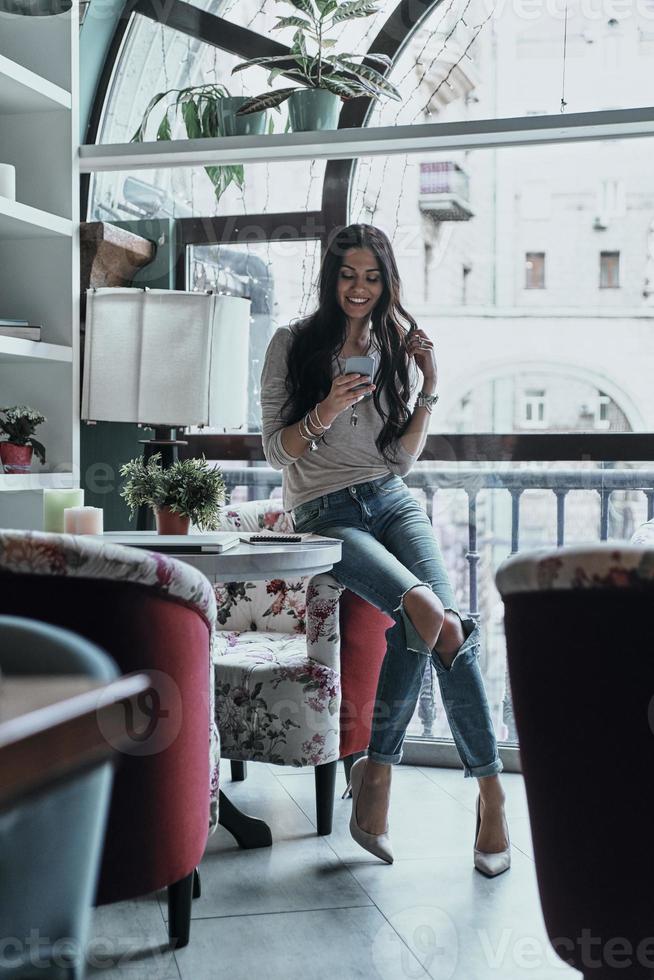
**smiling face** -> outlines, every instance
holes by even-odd
[[[367,320],[382,294],[384,289],[381,270],[377,259],[371,250],[363,248],[354,248],[345,252],[337,281],[337,297],[339,305],[350,321]]]

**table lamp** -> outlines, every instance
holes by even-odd
[[[154,439],[145,440],[144,459],[160,451],[164,467],[173,464],[184,441],[177,438],[177,429],[189,426],[232,428],[247,427],[250,299],[212,293],[132,288],[96,288],[87,292],[87,307],[81,418],[85,420],[138,423],[155,429]]]

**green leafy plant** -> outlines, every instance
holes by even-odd
[[[121,466],[120,475],[126,479],[120,494],[126,501],[133,518],[139,505],[147,505],[156,509],[167,507],[174,512],[187,517],[202,531],[215,530],[219,525],[220,512],[226,498],[226,486],[221,470],[208,464],[205,458],[176,461],[167,469],[162,469],[160,453],[156,453],[145,463],[140,456]]]
[[[217,106],[221,99],[231,97],[227,87],[213,83],[179,89],[172,89],[156,94],[149,102],[139,126],[132,137],[131,142],[144,142],[151,114],[157,107],[162,108],[161,102],[167,101],[156,132],[156,141],[172,140],[171,118],[181,117],[188,139],[218,137],[226,135],[221,129]],[[244,167],[240,165],[221,165],[204,167],[213,186],[216,200],[220,199],[232,182],[241,190],[244,184]]]
[[[0,408],[0,432],[6,433],[9,442],[16,445],[31,446],[41,463],[46,463],[46,453],[44,445],[34,438],[34,432],[39,425],[47,421],[46,417],[28,406],[14,406],[10,407]]]
[[[143,505],[155,507],[159,506],[158,501],[162,492],[161,486],[162,480],[161,453],[156,453],[145,463],[142,457],[138,457],[121,466],[120,471],[121,476],[125,478],[125,482],[120,492],[120,496],[124,498],[130,510],[130,515],[133,519],[138,508]]]
[[[388,55],[373,53],[362,55],[349,53],[331,54],[325,53],[337,45],[337,40],[327,34],[339,23],[372,15],[380,11],[373,0],[280,0],[293,6],[297,12],[291,16],[280,16],[273,29],[295,28],[290,55],[254,58],[240,64],[233,69],[232,74],[256,65],[270,71],[268,80],[269,86],[281,73],[297,80],[303,88],[325,89],[345,99],[360,96],[367,96],[376,99],[384,97],[401,100],[400,93],[381,72],[359,61],[364,58],[389,68],[393,65]],[[238,114],[246,114],[276,107],[288,99],[299,88],[289,87],[266,92],[252,98],[239,109]]]

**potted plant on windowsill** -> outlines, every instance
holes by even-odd
[[[177,461],[166,469],[161,468],[161,453],[156,453],[145,463],[141,457],[133,459],[121,467],[120,474],[126,479],[120,494],[126,501],[132,518],[141,505],[153,507],[158,534],[187,534],[191,522],[202,531],[215,530],[219,525],[221,508],[225,502],[226,488],[223,474],[219,468],[211,467],[204,458]]]
[[[268,113],[264,110],[243,116],[238,114],[238,110],[251,100],[245,96],[231,96],[226,87],[216,83],[211,83],[179,89],[171,89],[155,95],[147,106],[140,124],[132,137],[131,142],[143,142],[151,115],[167,99],[165,108],[156,132],[156,141],[167,141],[173,138],[171,120],[181,116],[188,139],[261,134],[266,131]],[[204,168],[213,185],[216,202],[220,199],[232,182],[241,190],[244,182],[244,169],[242,165],[219,165]],[[272,118],[268,129],[272,132]]]
[[[290,128],[294,131],[309,131],[317,129],[336,129],[342,100],[364,95],[377,100],[385,96],[400,101],[400,93],[381,72],[358,60],[364,58],[390,68],[392,63],[388,55],[373,53],[362,55],[349,53],[327,54],[338,42],[327,34],[340,22],[371,16],[379,11],[373,0],[284,0],[296,9],[296,14],[279,18],[273,29],[296,28],[289,56],[259,57],[237,65],[232,73],[254,66],[270,70],[269,84],[282,73],[299,82],[302,87],[274,89],[250,99],[237,111],[240,116],[279,106],[288,99]]]
[[[42,414],[28,406],[14,406],[0,409],[0,432],[5,434],[8,438],[0,443],[0,457],[5,473],[10,474],[18,474],[30,472],[33,453],[35,453],[43,465],[46,461],[46,453],[44,445],[33,437],[36,428],[47,420]]]

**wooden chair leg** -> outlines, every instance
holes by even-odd
[[[197,867],[194,870],[193,875],[192,898],[196,899],[201,897],[201,882],[199,870]]]
[[[317,834],[321,836],[330,835],[332,830],[334,801],[337,761],[331,763],[315,766],[315,773]]]
[[[343,757],[343,761],[345,773],[345,778],[346,788],[349,783],[350,777],[350,773],[352,766],[358,759],[367,755],[367,750],[364,750],[350,754],[352,755]],[[351,798],[351,793],[349,793],[347,797]]]
[[[247,777],[247,764],[245,761],[231,760],[230,764],[231,766],[231,781],[244,781]]]
[[[264,847],[272,846],[272,835],[269,826],[262,820],[244,813],[232,803],[221,788],[219,792],[219,822],[236,840],[240,848],[246,849]]]
[[[167,892],[168,908],[168,928],[170,945],[174,949],[180,949],[188,945],[190,934],[191,908],[193,890],[194,872],[192,872],[184,878],[168,886]]]

